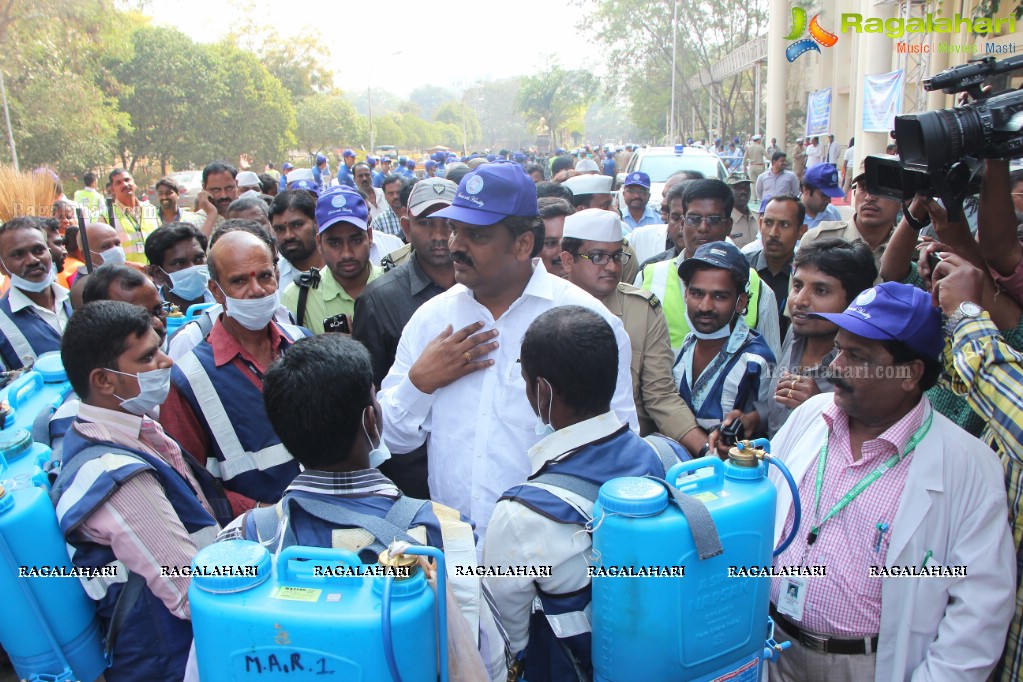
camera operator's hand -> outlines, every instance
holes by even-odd
[[[932,287],[932,274],[929,259],[930,254],[935,253],[952,252],[952,248],[927,236],[921,238],[921,244],[919,248],[917,265],[919,275],[924,282],[926,288],[929,292]]]
[[[987,273],[972,265],[958,255],[945,253],[932,274],[932,296],[936,304],[940,306],[946,317],[950,317],[963,302],[971,302],[983,306],[985,291],[991,281]]]
[[[983,259],[975,239],[970,231],[969,225],[964,215],[958,222],[949,222],[947,210],[933,199],[928,199],[924,205],[933,223],[937,239],[948,246],[947,250],[953,251],[964,258],[977,267],[983,267]]]

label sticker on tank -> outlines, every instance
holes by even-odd
[[[719,496],[714,493],[710,492],[703,492],[701,493],[694,494],[690,496],[704,503],[713,501],[719,499]]]
[[[327,603],[331,603],[340,602],[342,597],[341,593],[328,593],[325,600]]]
[[[277,599],[284,600],[308,602],[314,602],[318,601],[322,590],[311,588],[305,588],[285,586],[277,586],[274,590],[270,597]]]
[[[738,667],[715,678],[709,682],[757,682],[760,675],[759,657],[754,657]]]

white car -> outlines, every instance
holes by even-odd
[[[170,173],[168,176],[178,184],[180,189],[179,196],[179,206],[188,210],[192,210],[198,194],[202,188],[202,170],[187,170]]]
[[[624,172],[617,173],[615,180],[615,188],[620,189],[627,175],[635,171],[640,171],[649,175],[651,184],[650,204],[659,208],[666,179],[674,173],[683,170],[695,170],[701,172],[706,178],[715,178],[725,181],[728,173],[722,161],[715,155],[704,149],[681,146],[677,148],[669,147],[643,147],[634,152]]]

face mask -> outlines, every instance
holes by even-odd
[[[546,437],[556,432],[551,423],[551,416],[552,402],[548,407],[547,422],[543,421],[542,417],[538,415],[535,430],[535,435],[542,437]],[[539,385],[537,385],[536,394],[536,399],[537,409],[540,410],[540,400]],[[540,380],[546,384],[553,397],[553,389],[547,380],[541,377]]]
[[[104,265],[124,265],[126,261],[126,255],[122,246],[115,246],[101,252],[92,251],[92,253],[100,256]]]
[[[110,369],[110,371],[127,376],[135,376],[139,384],[140,392],[138,396],[128,399],[124,399],[114,394],[121,402],[121,407],[130,413],[139,416],[149,415],[151,411],[165,402],[169,394],[171,379],[171,367],[159,369],[132,374]]]
[[[174,273],[166,273],[171,283],[171,291],[177,296],[187,301],[199,299],[207,289],[209,278],[209,270],[206,264],[190,266]]]
[[[264,329],[273,318],[279,306],[279,289],[272,294],[258,299],[238,299],[229,297],[224,293],[226,300],[226,315],[234,319],[245,328],[251,331],[258,331]]]
[[[32,293],[39,293],[50,287],[56,280],[56,274],[52,266],[45,278],[38,282],[30,281],[12,273],[10,277],[10,285],[20,290]],[[4,267],[10,272],[5,263]],[[0,263],[3,263],[2,259],[0,259]]]
[[[391,455],[389,449],[379,434],[377,438],[378,443],[375,447],[371,438],[370,438],[365,426],[365,410],[363,410],[362,425],[364,434],[371,447],[369,455],[369,464],[370,468],[378,468],[380,464],[390,459]],[[365,409],[371,409],[370,405]]]
[[[698,340],[714,340],[729,337],[732,331],[730,322],[714,332],[708,333],[702,333],[697,331],[690,316],[689,317],[688,308],[685,312],[685,318],[691,332]],[[733,310],[732,320],[739,311]],[[737,298],[736,304],[739,302]]]

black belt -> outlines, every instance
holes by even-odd
[[[842,639],[814,634],[800,628],[778,612],[774,604],[770,604],[769,613],[778,627],[795,641],[810,649],[823,653],[857,655],[873,652],[877,650],[878,637]],[[870,647],[868,652],[867,644],[868,640]]]

